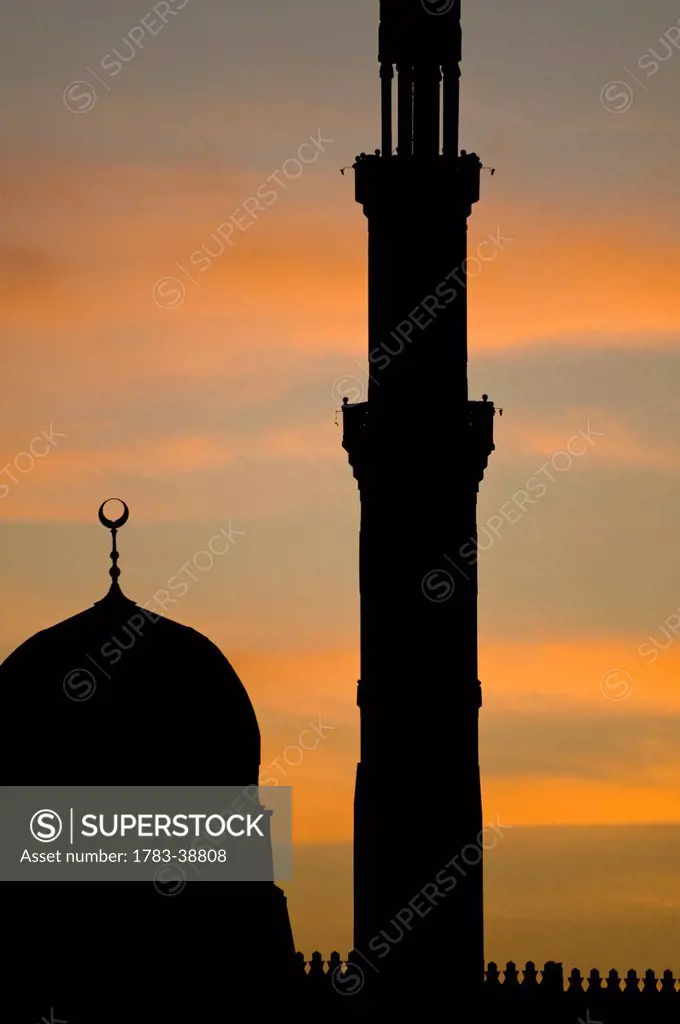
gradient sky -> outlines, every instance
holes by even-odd
[[[122,39],[152,10],[152,3],[25,0],[4,13],[0,52],[0,195],[4,216],[0,255],[0,321],[5,352],[0,424],[0,574],[6,599],[0,633],[0,658],[28,635],[91,604],[106,588],[109,541],[95,521],[100,500],[115,493],[129,501],[133,515],[120,540],[124,590],[143,604],[223,526],[240,531],[236,543],[167,614],[210,635],[228,655],[250,691],[264,734],[263,766],[284,765],[295,802],[296,874],[288,889],[298,949],[346,952],[351,940],[351,811],[358,733],[357,493],[334,419],[341,394],[361,397],[366,378],[366,225],[343,166],[378,145],[377,4],[366,0],[261,0],[250,5],[190,0],[133,51]],[[505,411],[481,497],[481,675],[484,686],[482,737],[485,819],[515,826],[487,859],[487,959],[557,960],[586,969],[680,968],[672,942],[680,925],[680,647],[666,621],[680,613],[680,549],[675,536],[680,497],[678,107],[680,51],[659,41],[680,15],[667,1],[467,0],[461,144],[497,169],[470,221],[470,248],[500,229],[507,245],[470,285],[471,391],[487,391]],[[276,200],[203,272],[189,260],[256,190],[319,131],[327,142],[317,161],[276,191]],[[544,496],[487,541],[484,525],[581,430],[591,429],[594,444],[565,471],[551,471]],[[331,729],[300,765],[285,767],[284,753],[319,716]],[[153,300],[158,280],[181,278],[184,301],[170,309]],[[64,436],[30,469],[29,442],[50,428]],[[115,48],[131,58],[115,76],[105,69]],[[423,729],[428,717],[425,680],[417,695]]]

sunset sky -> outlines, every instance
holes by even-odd
[[[5,353],[0,422],[0,575],[4,595],[0,659],[32,633],[90,605],[106,590],[109,542],[95,516],[102,499],[119,494],[132,512],[120,539],[123,589],[140,604],[151,600],[221,527],[236,530],[236,543],[166,613],[215,639],[238,671],[254,702],[263,734],[263,766],[284,765],[278,781],[294,786],[296,877],[287,887],[298,949],[346,952],[351,943],[351,812],[358,743],[358,494],[334,418],[343,394],[360,400],[366,388],[366,224],[344,167],[378,146],[377,5],[373,0],[260,0],[245,5],[206,0],[168,0],[165,25],[148,1],[24,0],[4,12],[0,51],[0,196],[5,220],[0,247],[0,322]],[[504,411],[481,497],[480,643],[484,819],[514,827],[487,857],[487,960],[560,960],[583,969],[676,969],[680,905],[680,641],[680,547],[676,538],[680,501],[680,207],[678,203],[680,50],[659,40],[680,18],[668,1],[466,0],[461,144],[495,169],[470,220],[470,250],[499,230],[506,242],[469,287],[472,395],[488,392]],[[487,524],[541,470],[546,493],[495,532]],[[292,767],[283,757],[321,717],[325,739]],[[591,437],[584,454],[570,461],[557,455],[582,431]],[[263,186],[276,197],[250,218],[243,204]],[[222,254],[213,235],[233,217],[238,224]],[[428,728],[427,679],[418,692],[420,728]],[[285,175],[304,143],[310,163]]]

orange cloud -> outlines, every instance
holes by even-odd
[[[659,788],[570,779],[523,779],[515,777],[507,780],[495,777],[483,781],[485,820],[495,820],[492,815],[499,814],[503,824],[517,827],[533,825],[569,825],[675,823],[680,822],[680,795],[677,787]]]
[[[677,680],[680,669],[680,643],[669,628],[664,632],[659,625],[641,627],[638,635],[625,634],[618,637],[540,640],[524,643],[504,642],[482,636],[480,644],[480,674],[483,681],[485,706],[493,709],[539,707],[559,715],[566,702],[578,701],[597,705],[598,709],[607,708],[614,714],[680,708]],[[669,608],[668,617],[678,610]],[[546,624],[541,623],[541,631],[545,632]]]
[[[662,436],[655,436],[653,444],[634,430],[623,416],[614,414],[607,409],[592,407],[573,407],[556,413],[544,412],[540,418],[514,414],[497,423],[497,437],[501,441],[503,457],[533,454],[538,459],[537,470],[546,458],[566,449],[574,453],[574,463],[578,463],[581,454],[588,453],[588,463],[596,460],[599,468],[605,465],[609,468],[633,468],[665,472],[677,470],[680,466],[680,455],[671,438],[667,440]]]
[[[648,220],[635,219],[626,222],[567,219],[554,208],[495,209],[496,222],[489,221],[482,207],[471,223],[470,253],[474,255],[478,241],[495,231],[497,222],[505,235],[516,236],[470,283],[470,336],[472,349],[517,346],[535,341],[552,346],[560,337],[575,345],[594,346],[610,344],[640,347],[644,338],[666,336],[669,346],[677,344],[677,329],[680,313],[680,295],[675,285],[680,267],[680,247],[662,228],[657,234]]]
[[[174,436],[117,443],[114,437],[97,448],[81,447],[90,437],[89,423],[78,424],[78,429],[60,430],[56,446],[43,457],[33,459],[28,451],[33,435],[23,436],[17,444],[17,431],[2,439],[7,472],[1,476],[0,520],[90,521],[91,511],[113,487],[123,490],[128,500],[135,502],[137,521],[158,521],[206,515],[206,507],[223,508],[223,498],[201,509],[201,501],[210,493],[219,493],[219,480],[224,472],[247,473],[253,482],[253,494],[238,494],[239,508],[248,499],[250,509],[260,508],[267,495],[278,495],[277,514],[281,514],[290,502],[302,502],[306,497],[285,487],[286,467],[299,466],[301,472],[315,472],[314,487],[327,488],[327,479],[345,470],[338,448],[338,432],[330,414],[326,421],[302,427],[259,429],[245,435],[208,434],[189,436]],[[172,488],[173,500],[167,503],[159,493],[150,503],[147,490],[150,482]],[[55,429],[65,426],[57,421]]]
[[[96,334],[143,332],[131,348],[139,369],[158,369],[160,352],[163,372],[194,373],[200,367],[223,372],[240,347],[285,348],[365,354],[365,219],[346,194],[320,191],[312,167],[265,209],[246,216],[241,208],[263,177],[197,168],[163,172],[157,168],[61,166],[49,170],[31,164],[6,171],[0,183],[14,197],[7,244],[1,258],[7,282],[0,307],[2,323],[13,328],[42,326],[54,333],[87,326],[91,334],[66,338],[61,358],[95,344]],[[470,282],[470,332],[473,351],[565,338],[577,345],[640,343],[647,336],[674,338],[680,313],[680,297],[675,286],[680,264],[680,247],[666,236],[655,236],[646,219],[622,228],[614,223],[568,220],[552,209],[491,208],[494,220],[480,207],[472,222],[470,254],[500,227],[506,245]],[[173,294],[184,298],[177,308],[162,308],[154,301],[154,285],[166,277],[179,281],[155,294],[162,307]],[[246,229],[224,227],[227,243],[216,234],[232,215]],[[639,258],[643,245],[629,246],[633,234],[644,243],[645,259]]]

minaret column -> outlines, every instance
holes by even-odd
[[[343,442],[360,489],[361,678],[358,690],[361,736],[355,803],[355,948],[369,989],[384,1008],[394,1003],[425,1011],[453,994],[473,1017],[484,977],[482,815],[478,744],[480,685],[477,675],[477,571],[459,558],[461,550],[475,542],[477,492],[493,442],[493,403],[469,401],[467,318],[467,221],[479,196],[481,162],[475,153],[458,155],[460,30],[460,2],[435,17],[420,0],[382,0],[379,55],[382,103],[382,154],[356,159],[356,196],[368,220],[369,299],[368,346],[371,379],[367,402],[343,406]],[[397,68],[397,155],[392,155],[392,75]],[[449,563],[458,558],[460,573]]]

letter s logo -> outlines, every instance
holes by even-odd
[[[30,826],[30,830],[33,837],[38,841],[46,843],[54,841],[60,836],[63,826],[60,816],[54,811],[48,809],[44,809],[35,813],[31,819]]]

